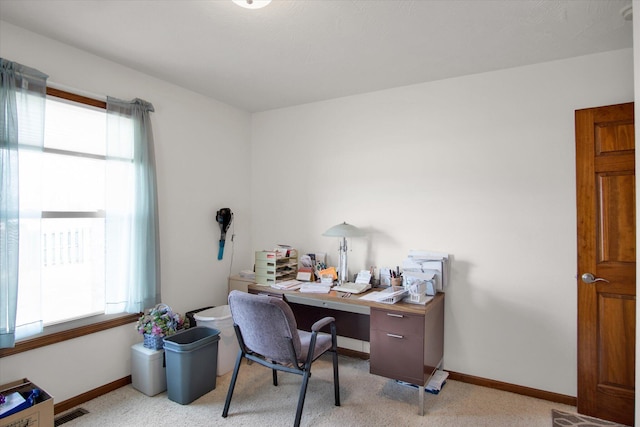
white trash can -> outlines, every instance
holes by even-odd
[[[166,370],[164,366],[164,350],[155,350],[144,347],[142,342],[132,346],[131,372],[132,386],[148,396],[153,396],[167,390],[166,377]]]
[[[220,330],[218,345],[217,368],[217,375],[221,376],[233,370],[239,349],[239,347],[233,325],[233,321],[229,305],[223,305],[195,313],[194,317],[197,326],[202,326]]]

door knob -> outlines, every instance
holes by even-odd
[[[589,273],[584,273],[581,277],[582,281],[587,284],[589,284],[600,281],[603,282],[609,283],[609,281],[605,279],[601,278],[596,278],[593,274]]]

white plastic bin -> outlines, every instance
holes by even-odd
[[[153,396],[166,390],[166,371],[164,365],[164,350],[154,350],[144,347],[142,342],[132,346],[131,374],[132,378],[132,386],[136,389],[149,396]]]
[[[224,305],[208,309],[194,314],[197,326],[202,326],[216,329],[220,331],[218,346],[217,376],[221,376],[233,370],[239,349],[239,347],[233,326],[233,321],[229,305]]]

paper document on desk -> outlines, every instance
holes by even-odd
[[[373,292],[369,293],[358,298],[360,299],[368,301],[378,301],[379,298],[381,298],[379,294],[382,292]]]
[[[356,278],[355,283],[360,284],[369,284],[371,280],[371,272],[367,270],[361,270],[358,274]]]
[[[272,288],[283,290],[295,290],[301,287],[303,282],[296,280],[289,280],[285,281],[277,282],[271,285]]]
[[[329,293],[331,289],[331,286],[318,283],[305,283],[300,287],[299,291],[303,293]]]
[[[391,299],[394,297],[406,294],[407,291],[403,288],[397,287],[391,287],[382,291],[376,292],[372,292],[361,297],[359,299],[371,301],[379,301]],[[401,289],[394,289],[399,288]]]
[[[416,272],[429,274],[434,273],[436,278],[431,279],[434,293],[444,290],[448,283],[449,273],[449,255],[441,252],[410,250],[408,257],[403,262],[403,268],[406,278],[408,273],[416,273]],[[423,276],[422,278],[427,278]]]
[[[354,294],[358,294],[370,289],[371,287],[371,283],[356,283],[348,282],[334,287],[333,290],[341,292],[351,293]]]

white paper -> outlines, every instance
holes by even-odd
[[[358,274],[355,283],[363,284],[367,284],[370,283],[371,279],[371,272],[367,270],[361,270]]]
[[[371,292],[360,297],[358,298],[360,299],[370,301],[378,301],[379,299],[383,299],[387,297],[382,297],[382,298],[378,295],[382,293],[382,291],[378,292]]]
[[[305,283],[300,287],[299,291],[303,293],[329,293],[331,289],[331,286],[329,285],[320,284],[316,283],[312,284],[313,283]]]
[[[432,271],[436,273],[437,279],[433,282],[434,292],[443,291],[448,283],[449,271],[448,254],[441,252],[414,250],[409,250],[409,256],[403,262],[403,269],[405,272],[405,277],[407,271],[416,272],[428,272]]]
[[[313,268],[315,267],[314,263],[309,255],[308,254],[306,255],[302,255],[300,258],[300,266],[302,267]]]
[[[283,290],[294,290],[300,288],[301,284],[303,283],[297,280],[286,280],[288,281],[284,281],[269,285],[273,288]]]
[[[425,388],[430,390],[439,391],[449,375],[447,371],[437,370],[433,375],[429,382]]]
[[[395,296],[404,294],[406,291],[403,287],[399,290],[395,290],[391,287],[382,291],[376,292],[371,292],[359,298],[360,299],[371,301],[379,301],[394,297]]]
[[[391,285],[390,278],[391,278],[390,273],[391,269],[387,267],[384,267],[380,269],[379,286],[384,287],[390,286]]]

